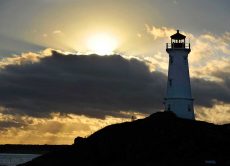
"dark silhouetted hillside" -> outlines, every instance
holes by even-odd
[[[171,112],[164,112],[162,113],[156,113],[144,119],[125,123],[112,125],[96,132],[86,139],[80,138],[75,139],[75,145],[69,147],[59,151],[49,153],[23,165],[24,166],[42,166],[46,165],[71,166],[126,166],[130,165],[151,166],[179,165],[188,166],[194,166],[209,165],[204,163],[216,163],[221,166],[230,165],[230,125],[216,125],[203,122],[182,119],[178,118]]]

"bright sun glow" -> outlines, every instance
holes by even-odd
[[[89,38],[87,45],[88,45],[88,49],[91,50],[89,51],[100,55],[108,55],[113,54],[115,50],[117,47],[117,41],[115,37],[111,36],[108,34],[98,34],[96,35],[95,35]]]

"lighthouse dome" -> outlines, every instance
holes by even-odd
[[[185,39],[187,37],[183,35],[178,31],[180,30],[177,30],[177,33],[171,36],[171,39],[180,40]]]

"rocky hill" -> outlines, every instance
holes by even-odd
[[[190,166],[217,165],[225,166],[230,165],[230,125],[216,125],[203,122],[189,120],[178,118],[171,112],[158,112],[144,119],[108,126],[96,132],[87,138],[77,138],[74,145],[61,150],[49,153],[22,165],[25,166],[57,166],[67,165],[70,166],[74,165],[77,166],[128,166],[126,165],[155,166],[177,165]]]

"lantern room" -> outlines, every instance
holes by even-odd
[[[167,49],[189,49],[190,51],[190,43],[186,43],[186,36],[181,34],[178,29],[177,32],[177,33],[171,36],[171,43],[167,43]]]

